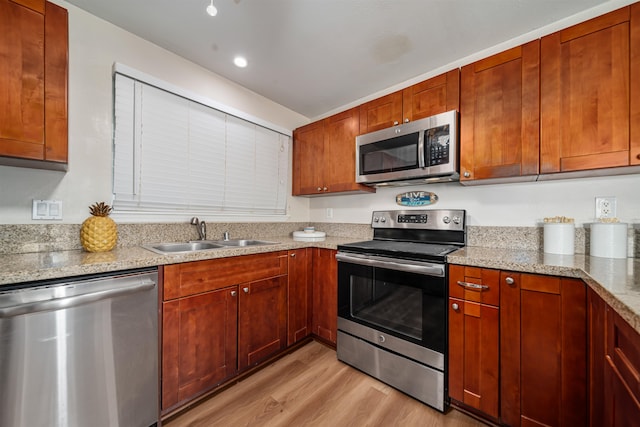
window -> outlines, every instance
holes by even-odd
[[[245,216],[286,215],[289,140],[289,136],[207,105],[122,74],[115,73],[114,124],[113,206],[115,212],[131,212],[240,215]]]

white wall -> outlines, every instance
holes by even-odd
[[[593,222],[595,217],[595,196],[615,196],[617,203],[617,215],[621,221],[640,224],[640,174],[615,177],[575,179],[521,183],[497,184],[467,187],[457,183],[435,184],[378,189],[375,194],[334,196],[312,199],[310,205],[310,221],[322,222],[370,223],[372,210],[404,209],[395,203],[395,196],[406,191],[429,191],[437,194],[439,198],[438,203],[424,208],[444,208],[467,209],[468,225],[495,226],[535,226],[542,221],[544,217],[565,216],[574,218],[577,224]],[[326,215],[327,207],[333,210],[333,219],[328,219]]]
[[[63,201],[63,223],[80,223],[89,215],[87,206],[97,201],[110,201],[112,186],[112,69],[114,62],[119,62],[162,80],[290,130],[307,123],[308,119],[165,50],[87,13],[62,0],[53,1],[69,10],[69,169],[68,173],[0,166],[0,224],[53,223],[31,220],[32,199],[54,199]],[[308,199],[290,198],[290,221],[305,221],[308,216]],[[187,221],[188,217],[171,220]]]

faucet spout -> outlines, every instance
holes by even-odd
[[[206,223],[203,221],[199,221],[198,217],[193,217],[191,220],[191,224],[196,226],[198,232],[199,240],[206,240]]]

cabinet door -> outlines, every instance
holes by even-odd
[[[42,160],[44,156],[44,51],[45,47],[44,32],[44,15],[8,0],[0,0],[0,26],[3,30],[3,36],[0,40],[0,92],[4,94],[0,109],[0,155]]]
[[[589,388],[589,427],[599,427],[604,426],[604,405],[605,401],[604,386],[605,342],[606,312],[606,304],[590,287],[587,291],[587,304],[588,337],[589,352],[588,356],[589,364],[588,368]]]
[[[605,398],[604,426],[640,426],[640,339],[637,332],[623,319],[609,307],[606,307],[606,318],[605,369],[604,376],[605,390],[604,394]]]
[[[51,3],[42,1],[21,1],[22,5],[6,0],[0,0],[0,27],[4,30],[0,45],[0,92],[5,94],[0,111],[0,155],[35,160],[44,160],[66,163],[67,159],[67,81],[68,29],[66,9]]]
[[[341,192],[358,190],[368,192],[375,192],[374,188],[355,183],[356,167],[355,139],[358,134],[359,129],[358,108],[352,109],[325,119],[324,128],[325,132],[324,147],[325,158],[324,165],[324,183],[323,190],[330,192]]]
[[[631,70],[639,71],[640,54],[630,55],[630,49],[640,50],[640,46],[631,46],[631,25],[639,26],[640,22],[631,22],[629,6],[541,38],[541,173],[550,173],[623,166],[640,163],[640,141],[634,141],[634,147],[630,147],[630,99],[637,103],[639,85],[630,86],[630,61],[636,61]],[[630,88],[636,92],[630,95]]]
[[[360,126],[359,133],[363,134],[394,126],[404,122],[403,113],[403,95],[402,90],[362,104],[359,108]]]
[[[288,309],[287,344],[291,345],[310,335],[311,331],[312,309],[311,262],[310,249],[303,248],[289,251],[288,277]]]
[[[239,285],[239,292],[240,296],[238,314],[238,367],[240,371],[257,364],[287,346],[287,310],[286,306],[287,286],[287,276],[280,276],[258,281]]]
[[[451,398],[477,409],[495,419],[498,417],[499,399],[499,364],[499,311],[497,307],[477,303],[449,297],[449,393]]]
[[[324,121],[319,121],[297,129],[293,132],[293,195],[305,195],[321,193],[324,185],[324,175],[323,171],[325,159],[324,156]]]
[[[512,426],[587,426],[587,394],[586,293],[585,284],[579,280],[526,274],[514,275],[504,272],[501,276],[501,313],[500,317],[501,375],[501,421]],[[514,279],[508,283],[506,277]]]
[[[460,88],[460,75],[459,68],[432,78],[412,86],[403,90],[403,118],[407,118],[412,121],[438,114],[452,110],[459,110]]]
[[[178,403],[191,399],[209,390],[235,374],[236,370],[237,306],[237,287],[231,287],[162,303],[162,407],[163,411],[176,407]]]
[[[327,249],[313,248],[313,319],[312,326],[313,334],[334,345],[336,344],[337,330],[337,262],[335,258],[336,251]]]
[[[460,104],[461,122],[461,181],[509,177],[534,176],[538,175],[539,148],[539,41],[533,41],[466,66],[461,69],[461,100]]]

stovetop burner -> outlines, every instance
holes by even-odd
[[[372,214],[372,227],[374,231],[374,240],[358,242],[338,246],[338,250],[355,253],[387,256],[406,259],[439,261],[444,263],[446,255],[464,246],[466,242],[465,221],[465,210],[405,210],[403,211],[377,211]]]

